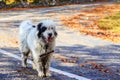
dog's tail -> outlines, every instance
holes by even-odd
[[[27,32],[32,28],[34,27],[32,27],[33,25],[31,20],[26,20],[21,22],[19,27],[20,29],[20,34],[23,34]]]

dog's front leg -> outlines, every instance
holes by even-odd
[[[51,75],[49,70],[50,66],[51,58],[53,54],[52,53],[46,56],[46,59],[47,57],[45,68],[46,72],[45,70],[46,76],[46,77],[50,77]]]
[[[44,69],[42,65],[41,59],[37,56],[35,57],[34,55],[34,62],[36,67],[37,73],[38,71],[38,76],[41,77],[41,78],[45,76],[43,70]]]
[[[45,66],[45,68],[46,72],[45,70],[46,76],[46,77],[50,77],[51,75],[49,71],[50,63],[48,60]]]
[[[40,61],[38,65],[37,63],[37,69],[39,78],[40,77],[44,77],[45,76],[44,73],[43,69],[44,69],[41,62]]]

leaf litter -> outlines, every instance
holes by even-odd
[[[120,34],[112,31],[101,29],[98,24],[98,21],[101,19],[105,18],[106,16],[110,16],[114,14],[119,11],[120,11],[120,4],[110,4],[108,5],[103,5],[95,7],[82,10],[79,14],[70,16],[69,17],[67,16],[61,17],[62,24],[63,24],[70,28],[79,30],[81,32],[87,35],[90,35],[100,38],[111,41],[115,43],[120,43]]]

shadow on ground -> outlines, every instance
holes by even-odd
[[[70,78],[61,74],[60,74],[53,72],[49,72],[53,75],[51,77],[47,78],[39,78],[37,75],[37,71],[32,69],[32,67],[33,66],[29,65],[28,64],[29,68],[23,68],[21,64],[21,61],[18,60],[12,57],[10,57],[4,54],[0,53],[1,57],[0,55],[0,80],[18,80],[18,79],[22,80],[20,79],[25,80],[63,80],[63,78],[67,78],[67,80],[76,80],[72,78]],[[18,48],[0,48],[2,49],[6,51],[7,51],[19,56],[21,55]]]
[[[113,80],[111,79],[115,80],[119,80],[120,77],[119,76],[118,72],[116,72],[116,70],[120,70],[120,45],[111,45],[101,46],[91,47],[80,45],[75,45],[71,46],[57,46],[56,49],[55,54],[59,54],[66,57],[77,56],[78,58],[77,62],[71,64],[70,62],[70,64],[65,62],[63,62],[58,59],[53,59],[51,65],[52,67],[65,71],[76,74],[81,76],[81,75],[89,78],[95,80],[101,79],[108,80],[108,79]],[[106,65],[105,66],[105,68],[110,68],[111,70],[112,68],[111,73],[103,73],[97,69],[93,69],[79,66],[79,64],[81,64],[86,62],[89,61],[90,61],[102,64]],[[18,48],[1,48],[8,51],[12,53],[20,56],[20,53]],[[53,76],[51,79],[48,80],[63,80],[59,77],[56,76],[60,76],[58,74],[54,73],[53,73],[52,72]],[[0,63],[3,62],[8,62],[12,60],[8,58],[5,59],[4,56],[1,56],[1,60]],[[15,65],[18,63],[20,63],[16,66],[17,68],[15,69],[21,69],[20,66],[21,66],[20,62],[18,62],[13,64]],[[32,78],[36,76],[36,72],[35,75],[30,76],[30,79],[32,76]],[[1,66],[0,69],[3,70],[1,69],[5,66]],[[12,72],[15,74],[17,74],[14,71]],[[13,65],[11,69],[13,69],[14,66]],[[15,61],[17,60],[13,61],[12,62],[17,62]],[[75,65],[73,66],[70,65]],[[28,71],[29,73],[29,68]],[[14,63],[10,63],[12,64]],[[33,72],[35,72],[34,70]],[[12,74],[11,72],[10,74]],[[4,75],[3,73],[2,75]],[[5,60],[7,61],[4,61]],[[32,72],[32,69],[31,70]]]
[[[120,45],[110,45],[102,46],[90,47],[78,45],[74,45],[72,46],[57,46],[56,51],[56,53],[61,54],[65,56],[71,56],[73,55],[79,57],[79,59],[83,61],[89,61],[87,60],[92,61],[93,61],[101,63],[105,63],[106,65],[113,66],[120,66]]]

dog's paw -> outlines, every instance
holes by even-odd
[[[51,75],[48,71],[48,73],[46,73],[46,77],[51,77]]]
[[[44,78],[44,73],[43,72],[39,72],[38,75],[38,76],[42,78],[43,76]]]

